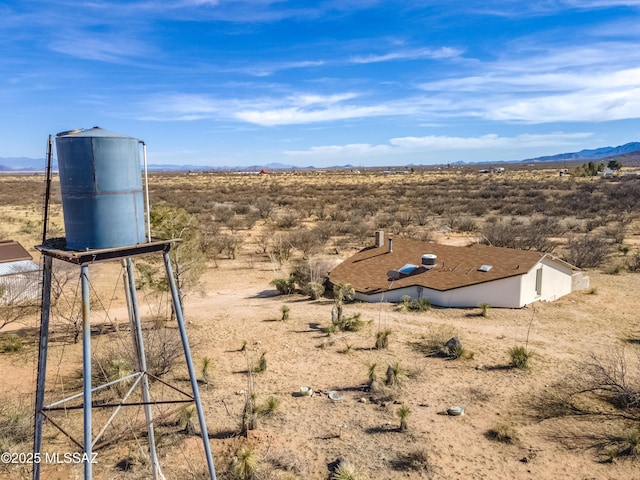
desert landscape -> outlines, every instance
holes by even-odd
[[[565,166],[518,166],[499,173],[482,173],[472,168],[286,172],[264,174],[214,173],[152,174],[150,184],[154,237],[184,239],[174,247],[189,336],[218,478],[225,479],[599,479],[639,479],[640,444],[640,217],[640,181],[629,163],[611,177],[564,175]],[[412,312],[390,303],[365,303],[336,298],[331,287],[318,296],[308,284],[319,283],[340,260],[373,243],[374,231],[381,229],[390,235],[457,245],[480,243],[550,252],[587,271],[591,286],[551,302],[536,303],[520,309],[434,307]],[[38,312],[31,310],[0,329],[0,449],[4,452],[31,452],[38,349]],[[159,380],[152,382],[153,400],[179,400],[190,385],[158,258],[136,257],[137,285],[149,362]],[[131,341],[120,263],[91,265],[92,345],[95,384],[124,377],[132,370]],[[56,261],[46,395],[49,402],[82,388],[77,269]],[[191,406],[159,403],[154,409],[160,463],[166,479],[208,479],[198,423]],[[96,479],[151,479],[143,409],[126,408],[105,434],[93,471]],[[35,247],[42,239],[43,175],[1,175],[0,180],[0,238],[17,240],[39,261]],[[47,421],[42,452],[77,452],[79,448]],[[82,464],[42,464],[43,479],[83,478]],[[54,180],[48,237],[64,236],[59,188]],[[57,411],[56,422],[74,437],[81,438],[82,411]],[[357,328],[341,329],[332,324],[332,309],[341,300],[347,315],[359,315]],[[31,465],[1,464],[0,479],[30,478]],[[445,341],[457,336],[463,346],[453,354],[442,350]],[[106,402],[123,394],[112,387],[96,398]],[[96,425],[112,412],[103,410],[94,416]],[[446,413],[453,406],[464,408],[463,416]],[[527,354],[516,362],[514,347]]]

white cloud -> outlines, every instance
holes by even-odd
[[[151,97],[141,103],[142,118],[148,120],[182,120],[219,119],[236,120],[262,126],[271,126],[301,124],[395,114],[399,113],[385,105],[358,106],[344,103],[359,97],[357,93],[348,92],[329,95],[299,93],[281,98],[219,99],[208,95],[190,94],[164,94]]]
[[[349,92],[345,93],[341,93],[332,95],[304,94],[298,94],[290,97],[290,101],[293,103],[297,103],[305,106],[319,104],[335,104],[343,101],[353,99],[359,96],[357,93]]]
[[[125,34],[120,33],[104,34],[100,35],[71,30],[67,31],[58,38],[52,41],[49,46],[51,50],[85,60],[93,60],[112,63],[121,63],[127,61],[132,58],[146,56],[151,53],[151,48],[141,41],[129,37]]]
[[[635,88],[603,91],[583,91],[562,95],[541,96],[510,101],[489,110],[485,113],[485,117],[492,120],[519,121],[534,123],[567,122],[598,122],[638,118],[640,117],[640,87]]]
[[[383,154],[387,154],[392,151],[391,147],[386,145],[354,144],[311,147],[310,149],[301,151],[285,151],[284,154],[289,156],[310,157],[342,157],[365,156]]]
[[[358,106],[335,106],[326,108],[308,109],[294,107],[260,111],[252,110],[238,111],[235,115],[236,119],[260,125],[267,126],[300,124],[331,121],[376,116],[387,115],[391,113],[386,107],[382,106],[356,107]]]
[[[640,0],[564,0],[563,4],[579,9],[604,8],[610,8],[622,6],[640,7]]]
[[[233,117],[239,120],[264,126],[289,125],[331,121],[395,114],[387,105],[364,105],[346,104],[347,101],[356,99],[360,95],[354,92],[347,92],[328,95],[310,94],[302,93],[288,96],[282,99],[270,99],[257,102],[246,102],[246,106],[250,106],[254,108],[239,108],[233,113]]]
[[[144,120],[167,121],[187,121],[211,118],[225,111],[229,107],[204,95],[174,94],[165,94],[151,97],[140,104],[142,113],[140,118]]]
[[[243,67],[235,69],[229,68],[221,71],[231,72],[235,71],[258,77],[265,77],[270,76],[277,72],[287,70],[300,69],[324,66],[326,62],[322,60],[306,60],[302,61],[284,62],[276,63],[254,64],[249,67]]]
[[[443,47],[439,49],[431,49],[427,48],[419,49],[412,49],[402,50],[385,54],[377,55],[357,56],[350,59],[351,63],[361,64],[385,62],[389,61],[404,60],[433,59],[442,59],[456,57],[462,53],[461,50],[447,47]]]
[[[427,136],[419,137],[405,137],[393,138],[388,141],[393,145],[405,149],[417,149],[456,150],[510,148],[517,147],[522,148],[548,146],[569,145],[572,141],[590,137],[589,133],[554,133],[550,134],[525,134],[512,137],[502,137],[496,134],[489,134],[478,137]]]
[[[518,149],[542,147],[561,147],[573,145],[580,145],[581,141],[593,135],[587,132],[568,133],[558,132],[545,134],[523,134],[511,137],[506,137],[495,134],[489,134],[477,137],[433,136],[391,138],[388,145],[354,144],[322,146],[311,147],[307,150],[293,150],[282,152],[286,155],[298,157],[357,157],[380,155],[401,155],[409,153],[441,151],[452,151]]]
[[[599,43],[588,47],[576,46],[546,51],[541,47],[536,47],[533,53],[525,48],[510,52],[511,57],[493,62],[475,62],[473,75],[456,77],[423,83],[419,87],[428,93],[429,97],[450,101],[431,113],[441,116],[459,115],[510,122],[546,123],[557,122],[594,122],[640,118],[640,69],[636,66],[640,61],[640,51],[623,43]],[[515,59],[515,54],[521,54],[520,58]]]

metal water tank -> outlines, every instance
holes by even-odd
[[[62,132],[57,135],[56,142],[66,237],[66,249],[77,250],[111,248],[139,244],[145,241],[144,205],[143,198],[139,140],[96,127],[91,129]]]

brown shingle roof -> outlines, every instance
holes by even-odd
[[[464,247],[453,246],[396,238],[393,242],[393,252],[388,252],[388,244],[381,247],[367,247],[344,261],[332,271],[329,278],[332,283],[350,283],[359,293],[370,294],[416,285],[435,290],[443,291],[525,274],[546,254],[538,252],[479,245]],[[391,286],[387,271],[398,269],[409,263],[419,266],[413,273],[393,281]],[[429,270],[421,268],[422,254],[437,254],[437,265]],[[483,265],[489,265],[493,268],[485,272],[477,270]]]
[[[32,260],[32,256],[17,242],[12,240],[5,240],[0,242],[0,263],[6,263],[10,262],[28,260]]]

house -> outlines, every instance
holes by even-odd
[[[428,298],[433,305],[448,307],[473,307],[486,302],[493,307],[518,308],[537,301],[553,301],[576,290],[588,288],[589,278],[577,268],[549,254],[539,252],[480,245],[459,247],[399,238],[391,239],[385,245],[383,232],[377,231],[375,245],[363,249],[334,268],[329,277],[331,284],[350,283],[354,288],[357,299],[369,302],[399,302],[406,295],[414,299]]]
[[[40,267],[32,261],[32,256],[18,242],[11,240],[0,241],[0,304],[4,304],[17,303],[36,300],[40,297]]]

